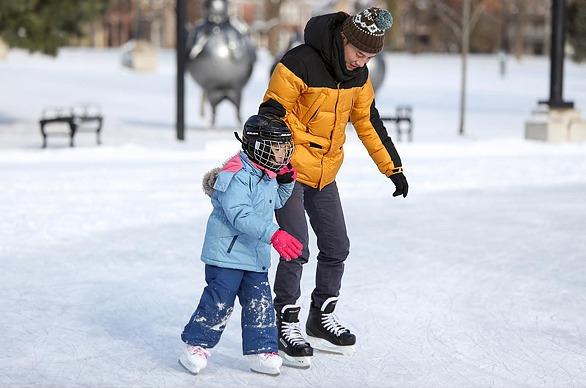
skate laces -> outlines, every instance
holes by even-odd
[[[199,346],[190,346],[192,345],[188,346],[188,350],[192,355],[196,355],[201,356],[207,359],[210,355],[210,352],[203,348]]]
[[[302,345],[306,343],[300,328],[300,322],[282,322],[282,329],[283,337],[294,345]]]
[[[278,353],[274,352],[264,352],[266,353],[261,353],[260,356],[266,359],[271,359],[277,357],[278,357]]]
[[[343,333],[351,331],[346,328],[338,321],[336,316],[332,313],[327,314],[322,312],[322,316],[321,318],[323,327],[338,337]]]

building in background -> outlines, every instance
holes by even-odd
[[[471,51],[489,53],[504,51],[518,56],[547,54],[549,49],[550,29],[550,2],[541,0],[471,0],[473,6],[480,6],[481,11],[471,35]],[[399,28],[395,33],[393,41],[396,49],[412,52],[459,52],[459,37],[454,34],[454,30],[450,25],[451,21],[446,19],[449,13],[457,23],[461,16],[462,0],[405,0],[401,1],[388,1],[395,5],[395,14],[399,22]]]
[[[482,5],[482,10],[471,36],[471,51],[489,53],[504,51],[518,56],[529,55],[543,55],[548,53],[550,29],[549,24],[550,3],[542,0],[472,0],[473,5]],[[175,0],[111,0],[111,4],[103,19],[87,27],[87,37],[72,43],[102,47],[118,47],[133,39],[149,40],[155,47],[172,48],[175,44]],[[301,33],[307,21],[312,15],[335,10],[353,12],[355,0],[229,0],[229,11],[231,16],[247,25],[252,38],[257,46],[267,48],[274,54],[284,49],[296,33]],[[395,51],[422,52],[458,52],[460,40],[445,18],[446,12],[452,13],[456,20],[461,10],[462,0],[379,0],[376,5],[385,6],[393,12],[395,25],[390,34],[387,49]],[[187,0],[188,23],[193,26],[202,16],[202,0]]]

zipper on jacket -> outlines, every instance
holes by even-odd
[[[309,123],[306,126],[307,131],[309,131],[309,124],[316,116],[320,110],[320,108],[319,106],[315,112],[314,112],[310,118],[307,123]]]
[[[230,253],[238,237],[238,235],[235,235],[232,240],[228,248],[227,253]]]
[[[338,116],[337,108],[338,106],[340,95],[340,88],[341,82],[338,82],[337,85],[337,97],[334,109],[334,124],[332,133],[330,137],[330,141],[332,141],[334,137],[334,130],[335,132]]]
[[[334,123],[332,132],[330,136],[330,150],[329,150],[322,156],[321,171],[321,175],[318,183],[318,187],[321,191],[322,187],[322,181],[324,174],[324,164],[323,159],[325,158],[326,154],[330,152],[332,143],[333,143],[334,134],[336,127],[338,116],[337,109],[339,101],[340,95],[340,88],[341,82],[338,82],[336,86],[337,86],[337,95],[336,102],[334,108]]]

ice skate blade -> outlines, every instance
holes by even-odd
[[[283,360],[283,365],[289,367],[301,369],[306,369],[310,368],[311,362],[311,357],[307,356],[303,357],[296,357],[290,356],[283,351],[279,350],[278,354]]]
[[[268,375],[272,376],[276,376],[280,375],[280,368],[263,368],[253,369],[251,366],[250,370],[255,373]]]
[[[307,340],[313,348],[321,351],[349,356],[353,355],[355,351],[354,345],[341,346],[335,345],[324,339],[316,337],[313,337],[308,335]]]
[[[179,364],[190,373],[194,375],[197,375],[200,371],[201,369],[197,367],[187,360],[183,354],[179,356],[178,362]]]

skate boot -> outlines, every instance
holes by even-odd
[[[339,322],[333,312],[335,308],[338,298],[336,297],[329,297],[320,308],[311,306],[306,328],[307,338],[312,347],[319,350],[347,355],[352,355],[354,352],[354,345],[356,341],[355,335],[353,334]]]
[[[280,356],[276,353],[272,352],[267,353],[263,353],[246,355],[246,357],[249,361],[249,366],[252,371],[265,374],[274,375],[280,375],[280,368],[282,365],[282,360]]]
[[[210,352],[205,349],[205,348],[198,346],[187,345],[186,347],[180,355],[178,360],[181,365],[190,372],[194,374],[199,374],[200,370],[205,368],[207,365],[207,360],[210,356]]]
[[[311,356],[313,356],[313,350],[309,343],[307,343],[301,331],[300,324],[298,317],[300,311],[300,307],[296,305],[287,305],[282,308],[281,312],[277,314],[277,324],[279,335],[279,354],[283,359],[283,363],[287,366],[306,369],[310,367]]]

